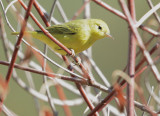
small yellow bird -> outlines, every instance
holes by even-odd
[[[99,19],[81,19],[79,20],[75,20],[62,24],[50,26],[51,27],[46,28],[46,30],[50,33],[59,41],[69,49],[73,49],[75,53],[76,54],[77,54],[87,49],[97,40],[107,37],[111,37],[109,28],[105,22]],[[62,55],[64,55],[68,54],[57,45],[40,30],[36,30],[34,31],[28,31],[24,33],[27,34],[31,34],[32,37],[40,40],[46,44],[54,50]],[[18,33],[20,32],[14,32],[11,34],[16,35],[20,34]]]

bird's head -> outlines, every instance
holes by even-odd
[[[101,39],[107,37],[111,37],[112,38],[111,34],[110,36],[110,31],[106,23],[103,21],[99,19],[90,19],[89,22],[90,27],[91,31],[91,35],[93,39],[94,37],[96,40]]]

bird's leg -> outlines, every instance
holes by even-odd
[[[71,52],[71,54],[66,54],[66,56],[69,56],[74,57],[75,56],[75,52],[74,49],[69,48],[69,49]]]
[[[80,57],[76,56],[74,50],[72,49],[70,49],[72,53],[71,56],[75,57],[77,60],[77,62],[74,61],[72,63],[74,62],[74,64],[79,66],[81,64],[81,60]]]
[[[71,55],[69,55],[74,57],[75,55],[75,53],[74,49],[70,49],[71,51]]]
[[[68,53],[67,56],[75,57],[77,60],[77,62],[73,61],[71,62],[75,65],[79,65],[78,66],[81,64],[81,60],[80,57],[76,56],[75,53],[74,49],[69,49],[71,50],[71,54],[69,55]]]

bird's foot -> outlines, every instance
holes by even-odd
[[[73,49],[69,49],[71,50],[71,55],[69,55],[74,57],[75,55],[75,51]]]
[[[66,54],[66,56],[68,56],[75,57],[75,53],[74,49],[69,49],[71,52],[71,54]]]

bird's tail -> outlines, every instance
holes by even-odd
[[[19,35],[19,32],[13,32],[10,34],[15,35]]]
[[[24,35],[29,35],[33,36],[37,34],[37,32],[35,31],[26,31],[25,30]],[[10,34],[15,35],[19,35],[21,33],[19,32],[13,32]]]
[[[35,38],[43,41],[46,41],[42,39],[44,39],[44,37],[47,37],[42,33],[38,33],[37,31],[25,31],[24,34],[24,36],[29,37]],[[13,32],[10,34],[15,35],[19,35],[21,33],[19,32]]]

